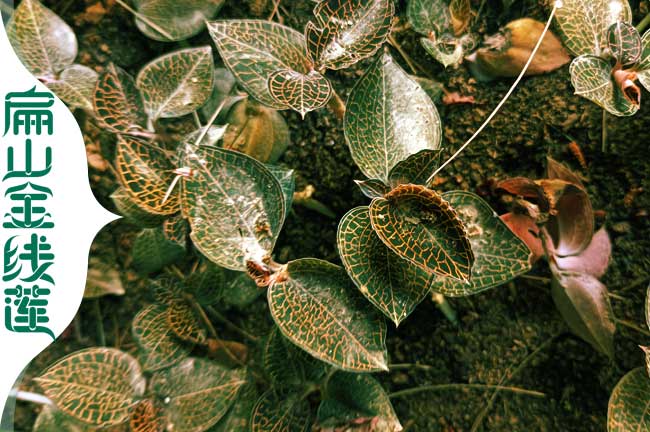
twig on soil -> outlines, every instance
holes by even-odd
[[[518,394],[536,397],[545,398],[546,394],[541,392],[510,386],[482,384],[449,383],[451,384],[429,385],[421,386],[394,392],[387,395],[392,399],[399,398],[423,392],[460,389],[478,389],[485,390],[494,389],[497,391],[506,391]]]

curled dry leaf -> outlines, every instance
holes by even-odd
[[[640,108],[641,98],[641,90],[635,83],[638,77],[637,72],[618,69],[613,71],[613,80],[623,96],[629,103]]]
[[[330,69],[343,69],[373,55],[385,41],[391,29],[394,12],[393,0],[329,0],[319,2],[314,9],[315,21],[309,22],[305,28],[305,35],[308,49],[317,69],[325,68]]]
[[[552,284],[552,296],[557,308],[573,332],[593,346],[596,350],[614,358],[613,336],[616,328],[607,289],[598,279],[586,273],[564,272],[554,270],[554,276]]]
[[[485,47],[479,49],[468,58],[470,70],[476,79],[483,81],[487,81],[500,77],[515,77],[519,75],[529,58],[545,27],[543,23],[529,18],[523,18],[509,23],[496,35],[492,36],[486,40]],[[543,74],[554,70],[569,62],[570,58],[559,40],[550,30],[545,36],[540,47],[526,72],[526,76]]]
[[[333,91],[330,83],[325,77],[315,70],[311,71],[307,74],[304,74],[291,70],[286,69],[277,71],[271,74],[268,80],[269,92],[274,99],[300,113],[304,120],[306,113],[323,107],[327,104],[331,97]]]
[[[223,148],[237,151],[248,155],[264,163],[268,162],[273,163],[279,159],[287,148],[290,142],[289,129],[282,115],[275,110],[264,106],[250,99],[245,99],[233,106],[226,120],[228,126],[223,137]]]
[[[97,81],[93,97],[93,106],[97,119],[102,126],[116,133],[127,133],[143,129],[147,122],[147,116],[145,112],[141,94],[136,87],[134,79],[125,71],[111,63]]]
[[[507,213],[501,216],[501,219],[516,236],[523,241],[531,252],[532,253],[530,261],[533,264],[545,255],[543,244],[539,236],[540,230],[533,218],[527,215],[516,213]]]
[[[209,338],[207,341],[207,347],[208,357],[212,359],[219,364],[229,368],[234,368],[246,364],[248,357],[248,347],[241,343],[219,339]]]
[[[559,269],[566,271],[581,272],[589,274],[597,278],[601,277],[606,271],[611,255],[611,251],[612,245],[608,234],[604,227],[594,234],[590,243],[580,254],[574,256],[562,257],[556,256],[555,261]]]
[[[585,189],[584,185],[580,177],[575,173],[563,164],[547,156],[547,178],[552,179],[556,179],[563,180],[567,182],[571,183]]]

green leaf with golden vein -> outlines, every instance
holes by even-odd
[[[80,108],[89,113],[93,112],[92,98],[98,78],[98,74],[93,69],[77,64],[73,64],[62,71],[56,81],[47,81],[47,87],[51,90],[72,109]]]
[[[215,424],[224,416],[235,400],[241,387],[246,381],[246,370],[228,370],[208,360],[196,358],[189,358],[174,367],[155,374],[152,378],[152,387],[155,393],[165,401],[166,422],[176,430],[186,432],[202,432]]]
[[[180,41],[194,36],[204,28],[205,21],[214,18],[226,0],[140,0],[138,6],[138,13],[160,28],[164,29],[171,39],[159,32],[140,19],[136,19],[136,23],[139,29],[148,37],[159,41]]]
[[[68,432],[94,432],[98,429],[94,427],[79,421],[75,421],[75,419],[65,414],[51,405],[44,405],[34,423],[32,432],[59,432],[63,431]]]
[[[368,211],[368,207],[357,207],[346,214],[339,224],[337,237],[339,254],[347,272],[362,294],[397,326],[403,321],[428,294],[430,290],[432,275],[409,261],[402,258],[387,247],[373,230]]]
[[[225,285],[224,290],[223,300],[225,304],[241,309],[245,308],[256,300],[264,291],[259,288],[253,280],[246,274],[239,274]]]
[[[308,49],[317,69],[325,68],[330,69],[343,69],[371,56],[384,44],[391,30],[394,12],[393,0],[329,0],[318,3],[314,9],[315,21],[309,22],[305,28],[305,35]]]
[[[362,423],[375,424],[373,431],[398,432],[403,429],[395,412],[388,396],[378,381],[368,374],[355,374],[339,371],[332,375],[327,381],[317,415],[319,427],[328,428],[337,428]]]
[[[176,243],[169,240],[165,237],[161,229],[145,228],[141,232],[137,237],[134,242],[132,250],[133,266],[137,271],[145,274],[157,272],[181,259],[185,253],[185,249]]]
[[[225,64],[237,79],[240,85],[254,98],[265,105],[277,109],[287,109],[288,105],[277,101],[271,96],[268,86],[268,81],[271,74],[282,69],[288,69],[305,74],[309,72],[308,66],[311,62],[307,54],[304,37],[302,34],[288,27],[265,20],[230,20],[208,23],[208,28],[212,37]]]
[[[72,64],[77,56],[77,39],[72,29],[56,14],[36,0],[23,0],[16,9],[11,19],[7,25],[7,34],[17,56],[29,71],[38,78],[55,79],[56,74]]]
[[[351,282],[342,268],[318,259],[300,259],[287,264],[279,280],[270,286],[267,293],[271,315],[282,332],[289,340],[315,357],[344,370],[364,372],[387,370],[385,339],[386,327],[383,319],[353,287]]]
[[[137,205],[126,190],[120,186],[110,196],[118,213],[124,217],[128,222],[139,227],[148,228],[160,226],[165,219],[163,215],[151,213],[146,211]]]
[[[367,177],[379,179],[387,183],[390,171],[399,162],[424,149],[439,149],[442,135],[440,119],[436,107],[423,89],[400,68],[388,54],[382,54],[353,88],[348,100],[344,123],[345,136],[355,162]]]
[[[177,337],[182,340],[194,344],[202,345],[206,343],[207,339],[207,332],[193,307],[185,301],[180,300],[171,302],[167,308],[167,312],[166,317],[168,325]]]
[[[468,283],[455,281],[449,278],[437,277],[431,287],[433,291],[452,297],[472,295],[502,284],[520,275],[528,272],[531,268],[531,253],[526,244],[515,235],[484,200],[472,193],[460,191],[442,193],[442,198],[452,206],[465,226],[475,259],[471,273],[471,278]]]
[[[433,150],[425,149],[411,155],[406,159],[397,163],[392,169],[389,174],[389,184],[393,188],[401,184],[411,184],[426,185],[427,181],[431,175],[440,166],[440,150]]]
[[[174,170],[176,166],[169,154],[152,144],[132,137],[124,136],[118,136],[118,141],[116,153],[116,168],[122,186],[137,205],[149,213],[167,215],[175,213],[179,210],[179,203],[178,194],[171,194],[165,202],[163,202],[166,193],[175,178]]]
[[[132,411],[130,420],[129,422],[130,432],[160,432],[162,429],[156,408],[150,399],[144,399],[137,404]]]
[[[169,367],[179,362],[187,357],[191,351],[190,346],[186,346],[178,339],[167,321],[167,308],[160,305],[150,305],[141,310],[135,317],[132,324],[132,331],[134,339],[143,352],[143,368],[147,371],[153,371]]]
[[[618,86],[615,86],[611,76],[612,67],[607,61],[599,57],[588,55],[583,55],[574,59],[569,68],[572,83],[575,89],[575,93],[590,100],[616,116],[630,116],[637,112],[639,107],[625,98]]]
[[[308,112],[324,107],[331,97],[333,91],[330,83],[325,77],[315,70],[305,74],[300,73],[293,70],[286,69],[273,72],[269,77],[268,83],[270,95],[279,103],[288,106],[301,114],[302,118]]]
[[[111,63],[100,77],[94,90],[93,103],[95,114],[100,124],[104,127],[116,133],[127,133],[143,129],[147,123],[147,119],[141,94],[136,87],[134,79],[125,71]]]
[[[242,385],[236,400],[225,416],[215,425],[205,432],[250,432],[251,413],[259,397],[257,389],[254,383],[249,381]]]
[[[155,300],[159,304],[167,306],[176,301],[183,298],[183,294],[185,290],[184,286],[177,278],[167,275],[163,275],[151,281],[151,285]]]
[[[199,147],[194,150],[188,148],[188,153],[184,158],[184,164],[193,169],[194,175],[183,180],[182,195],[183,207],[191,227],[191,238],[196,247],[209,259],[219,265],[234,270],[245,271],[247,261],[262,262],[263,258],[271,253],[285,218],[284,201],[281,185],[269,170],[262,164],[249,156],[228,150],[211,147]]]
[[[383,198],[377,198],[372,201],[369,212],[373,228],[384,244],[401,257],[413,263],[426,271],[435,273],[440,276],[455,278],[461,281],[469,281],[474,258],[464,224],[452,207],[437,193],[423,186],[407,184],[398,186]]]
[[[638,62],[636,66],[637,74],[639,81],[646,89],[646,90],[650,91],[650,30],[646,31],[642,37],[642,53]]]
[[[138,362],[128,354],[113,348],[89,348],[71,354],[54,363],[35,380],[43,390],[45,395],[55,403],[58,409],[67,415],[96,427],[106,427],[119,424],[128,420],[131,409],[145,390],[145,381]]]
[[[168,240],[177,244],[185,249],[187,244],[187,237],[189,233],[189,227],[186,220],[179,214],[166,219],[163,223],[162,228],[164,237]]]
[[[281,186],[285,200],[285,214],[288,214],[291,208],[293,201],[293,197],[295,190],[295,178],[294,170],[275,165],[266,164],[266,166],[271,173],[275,176]]]
[[[277,431],[288,432],[306,432],[310,430],[311,422],[311,414],[308,401],[298,394],[291,392],[284,392],[277,390],[271,389],[261,396],[254,406],[251,417],[251,432],[273,432]]]
[[[366,180],[355,180],[355,182],[365,196],[372,199],[383,196],[391,190],[388,187],[384,182],[378,179],[370,179]]]
[[[614,389],[609,399],[607,425],[608,432],[619,432],[642,431],[650,430],[650,379],[643,368],[636,368],[625,375],[619,382]]]
[[[197,302],[202,305],[213,305],[221,300],[224,296],[225,277],[223,269],[210,261],[206,260],[199,265],[199,267],[190,274],[185,281],[187,288],[187,292],[191,293]]]
[[[214,64],[211,46],[205,46],[176,51],[156,59],[143,67],[136,78],[136,85],[140,90],[143,97],[145,110],[152,119],[179,117],[193,112],[200,108],[207,100],[212,92],[214,75]]]
[[[295,391],[299,393],[296,387],[305,387],[311,384],[318,383],[325,373],[327,368],[326,364],[309,355],[304,351],[298,348],[286,339],[278,329],[274,328],[269,335],[264,343],[262,357],[264,368],[272,383],[276,387],[293,387]]]
[[[628,23],[622,22],[618,22],[611,25],[607,31],[607,37],[608,47],[611,54],[621,65],[630,65],[636,63],[640,58],[642,51],[642,44],[641,37],[635,27]]]
[[[607,30],[610,26],[618,21],[628,23],[632,22],[632,12],[627,0],[563,0],[563,6],[557,9],[555,16],[564,44],[574,55],[578,56],[588,54],[599,56],[608,45],[607,40]]]
[[[423,35],[428,36],[431,31],[438,35],[452,31],[452,22],[450,10],[445,0],[410,0],[408,4],[407,13],[408,20],[415,31]]]

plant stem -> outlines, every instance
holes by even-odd
[[[602,116],[602,120],[601,129],[602,127],[601,136],[601,151],[604,153],[608,152],[607,151],[607,143],[608,139],[607,126],[607,117],[608,115],[607,110],[603,109]]]
[[[73,319],[73,328],[74,328],[73,332],[77,343],[81,343],[82,339],[81,326],[81,319],[79,314],[76,314],[74,318]]]
[[[343,120],[346,110],[346,106],[344,102],[340,97],[337,92],[333,90],[332,95],[328,103],[328,107],[335,115],[339,120]]]
[[[546,284],[551,282],[551,279],[549,278],[539,276],[529,275],[523,275],[519,276],[523,279],[526,279],[541,282]]]
[[[456,312],[443,295],[438,293],[432,293],[432,300],[437,303],[438,308],[449,321],[454,325],[458,325],[458,321]]]
[[[511,374],[505,373],[498,385],[501,386],[519,374],[537,355],[555,342],[558,338],[564,334],[564,331],[551,337],[539,346],[527,356],[524,359]],[[492,407],[499,393],[500,388],[496,388],[490,399],[485,407],[476,418],[471,428],[471,432],[476,432],[480,426],[483,420]]]
[[[646,330],[643,328],[630,321],[614,318],[614,322],[628,328],[633,330],[646,336],[650,336],[650,331]]]
[[[394,37],[390,34],[387,39],[390,45],[394,47],[402,57],[405,61],[411,70],[413,74],[423,73],[426,74],[422,68],[413,61],[409,55],[405,52],[401,46]]]
[[[198,111],[193,111],[193,118],[198,129],[200,129],[202,126],[199,116],[197,112]]]
[[[97,335],[98,339],[98,344],[101,346],[106,346],[106,340],[104,328],[103,323],[103,318],[99,299],[92,299],[94,314],[95,314]]]
[[[451,383],[451,384],[430,385],[426,385],[393,392],[388,395],[391,399],[399,398],[423,392],[434,391],[439,391],[459,389],[480,389],[485,390],[494,389],[500,391],[508,391],[514,393],[542,398],[546,397],[546,394],[541,392],[525,389],[517,387],[496,385],[480,384]]]
[[[268,18],[268,21],[272,21],[275,16],[278,12],[279,7],[281,2],[281,0],[275,0],[272,12],[271,13]]]
[[[397,370],[410,369],[431,370],[435,369],[433,366],[415,363],[400,363],[396,364],[389,364],[388,367],[389,371]]]
[[[650,13],[644,17],[644,18],[636,27],[636,28],[639,33],[643,33],[650,24]]]
[[[53,403],[50,399],[43,395],[36,393],[19,390],[15,391],[15,399],[26,402],[34,403],[42,405],[53,405]]]
[[[131,13],[137,18],[156,31],[166,38],[170,40],[170,41],[174,39],[168,32],[145,16],[141,14],[134,9],[122,0],[115,0],[118,4]]]
[[[556,0],[545,27],[540,36],[525,65],[519,75],[506,94],[485,121],[471,137],[448,159],[438,168],[434,172],[428,179],[426,183],[428,185],[432,184],[435,176],[457,157],[463,150],[469,146],[491,121],[496,115],[509,98],[523,78],[541,45],[549,29],[556,11],[561,5],[559,0]]]
[[[257,343],[260,339],[258,337],[251,334],[240,328],[229,320],[223,315],[214,308],[210,306],[206,306],[205,309],[209,314],[222,323],[227,327],[241,335],[243,337],[253,342]]]

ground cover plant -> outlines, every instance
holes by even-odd
[[[554,80],[550,98],[572,87],[566,69],[521,83],[507,103],[498,103],[511,81],[480,88],[462,67],[445,69],[429,61],[417,42],[440,62],[458,65],[474,47],[470,42],[501,28],[506,40],[496,52],[514,57],[508,73],[492,74],[491,78],[556,70],[569,60],[558,40],[543,36],[550,9],[532,2],[503,3],[364,0],[326,0],[319,2],[252,1],[244,6],[222,2],[109,1],[73,6],[74,18],[53,4],[22,0],[8,25],[10,39],[27,68],[76,111],[85,134],[93,184],[100,200],[125,217],[125,228],[112,227],[98,238],[91,258],[85,305],[68,333],[32,366],[17,398],[42,404],[35,421],[27,414],[34,405],[21,405],[16,418],[32,430],[241,431],[294,430],[594,430],[605,427],[607,397],[618,379],[642,359],[636,346],[647,332],[635,323],[636,292],[648,281],[642,272],[645,242],[633,237],[647,228],[643,186],[633,174],[620,176],[633,184],[625,190],[608,190],[609,170],[592,156],[589,167],[578,142],[563,143],[573,133],[590,144],[590,118],[576,115],[587,106],[572,107],[549,98],[554,117],[539,122],[526,100],[537,80]],[[117,23],[155,48],[131,61],[87,49],[97,22]],[[633,370],[612,393],[608,423],[611,430],[628,430],[645,418],[635,392],[645,392],[644,381]],[[612,269],[606,273],[613,243],[605,229],[594,229],[606,197],[620,197],[608,224],[615,235]],[[479,99],[468,106],[440,104],[430,90],[447,86]],[[502,135],[479,124],[486,118],[499,124],[498,108],[521,121]],[[565,38],[566,9],[581,15],[582,2],[565,1],[561,9],[551,9]],[[624,18],[612,30],[613,50],[631,33]],[[569,385],[543,383],[565,380],[555,363],[581,371]],[[644,171],[644,158],[622,158],[619,170]],[[578,157],[581,174],[546,156]],[[633,250],[634,259],[616,263],[617,248]],[[516,386],[512,381],[537,365],[542,369]],[[537,38],[522,45],[518,36],[532,27]],[[547,163],[546,177],[533,180]],[[476,414],[457,409],[470,403]],[[537,49],[537,64],[526,60]],[[54,10],[76,25],[74,31]],[[566,325],[548,304],[553,301]],[[584,387],[597,380],[595,393]]]

